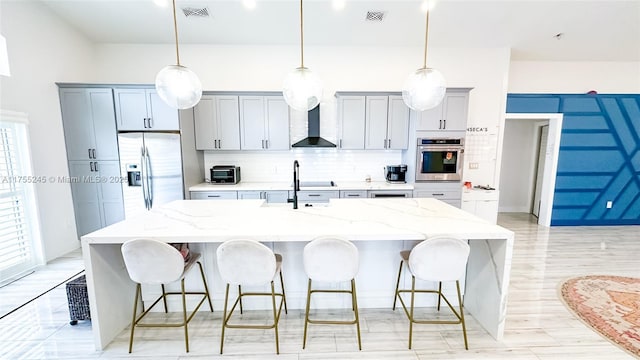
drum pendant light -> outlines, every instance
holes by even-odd
[[[427,49],[428,39],[429,17],[430,9],[426,9],[425,47],[424,52],[423,67],[417,70],[408,76],[404,83],[402,93],[403,99],[406,105],[410,108],[417,111],[424,111],[438,106],[442,101],[445,95],[446,89],[446,83],[444,78],[438,70],[427,67]]]
[[[312,71],[304,66],[304,57],[303,46],[304,42],[303,31],[303,0],[300,0],[300,32],[301,66],[287,74],[283,82],[283,95],[286,102],[291,108],[301,111],[307,111],[316,107],[319,103],[322,97],[322,81]]]
[[[180,64],[176,12],[176,2],[173,0],[173,15],[176,50],[176,65],[169,65],[163,68],[157,75],[155,81],[155,86],[159,96],[164,101],[170,106],[177,109],[185,109],[193,107],[200,101],[202,94],[202,85],[198,77],[194,72]]]

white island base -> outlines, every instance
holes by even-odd
[[[438,200],[425,198],[407,199],[332,199],[328,206],[301,207],[293,211],[291,204],[267,204],[262,200],[190,200],[176,201],[151,211],[142,216],[115,224],[82,237],[82,243],[94,337],[96,350],[103,350],[130,322],[135,288],[126,271],[120,250],[121,243],[134,238],[152,238],[167,242],[188,242],[193,249],[202,253],[205,271],[214,302],[214,310],[221,312],[224,288],[215,265],[215,251],[219,243],[235,238],[246,238],[258,240],[272,247],[274,251],[283,255],[283,270],[287,300],[290,309],[304,309],[307,281],[302,262],[302,249],[306,243],[320,236],[332,235],[347,238],[355,243],[360,253],[360,269],[356,279],[359,308],[387,308],[391,311],[400,258],[398,253],[431,236],[450,235],[468,240],[471,248],[464,287],[464,303],[466,311],[497,340],[501,340],[504,329],[508,287],[513,245],[513,232],[488,222]],[[313,307],[351,307],[347,298],[331,297],[314,303]],[[186,279],[188,288],[202,288],[196,273]],[[150,300],[160,289],[145,289],[145,300]],[[418,306],[430,306],[427,297],[419,300]],[[403,270],[403,284],[410,285],[409,276]],[[266,308],[266,303],[253,303],[256,308]]]

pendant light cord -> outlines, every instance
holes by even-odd
[[[180,61],[178,43],[178,33],[177,26],[176,7],[176,0],[173,0],[173,10],[174,30],[175,37],[176,53],[176,61],[178,66],[180,66]]]
[[[300,46],[301,52],[301,68],[304,68],[304,55],[303,48],[304,44],[303,25],[303,0],[300,0],[300,32],[301,48]]]
[[[425,41],[424,57],[423,64],[423,68],[426,69],[427,59],[427,52],[428,36],[429,22],[429,18],[430,8],[429,10],[427,5],[426,18],[426,20]]]

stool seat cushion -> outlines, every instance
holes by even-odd
[[[420,243],[413,248],[410,253],[408,262],[411,273],[417,278],[421,280],[432,281],[454,281],[460,279],[465,272],[470,248],[466,242],[460,239],[442,236],[430,238]]]
[[[233,239],[224,242],[218,248],[216,253],[218,266],[221,277],[225,283],[236,285],[243,285],[251,286],[269,284],[278,273],[282,258],[278,261],[276,256],[271,249],[257,241],[246,239]]]
[[[313,240],[305,246],[303,253],[304,268],[308,278],[314,281],[331,282],[338,282],[353,280],[358,272],[359,264],[359,256],[357,248],[354,244],[345,239],[337,238],[322,237]]]
[[[167,284],[179,280],[184,276],[185,270],[185,263],[182,254],[174,247],[166,243],[151,239],[132,239],[124,243],[121,249],[126,268],[130,277],[134,282],[142,284]]]

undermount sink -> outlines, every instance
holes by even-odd
[[[307,187],[335,187],[338,185],[333,181],[300,181],[300,188]],[[293,183],[291,186],[293,187]]]
[[[300,202],[299,205],[299,209],[307,208],[322,207],[326,207],[330,206],[330,202],[313,202],[315,203]],[[271,203],[265,202],[260,206],[263,207],[272,207],[291,208],[291,204],[285,203]]]

